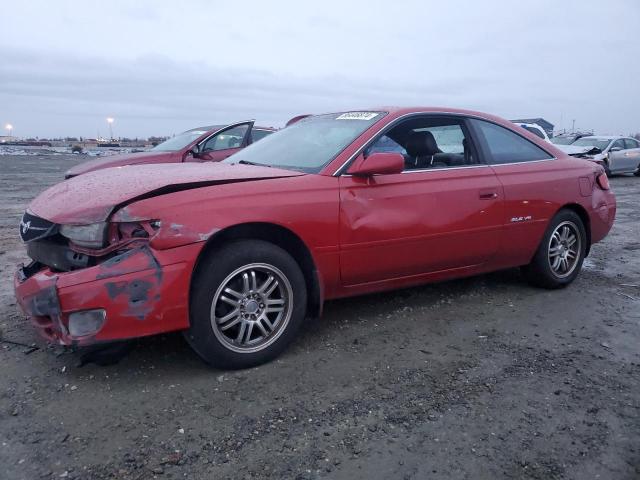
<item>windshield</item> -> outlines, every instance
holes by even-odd
[[[260,165],[266,165],[310,173],[317,173],[368,128],[384,116],[385,112],[348,112],[344,113],[329,114],[307,117],[255,143],[223,161],[227,163],[234,163],[243,162]]]
[[[204,130],[190,130],[177,135],[159,144],[151,149],[151,151],[159,151],[168,152],[177,151],[185,147],[207,132]]]
[[[584,137],[575,141],[572,145],[579,146],[593,146],[597,148],[603,152],[607,147],[611,141],[611,139],[600,138],[588,137]]]
[[[574,137],[566,136],[560,136],[556,137],[552,137],[551,142],[557,145],[568,145],[573,144],[574,140]]]

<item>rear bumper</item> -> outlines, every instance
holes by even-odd
[[[86,345],[98,342],[128,339],[187,328],[189,324],[188,311],[188,296],[190,279],[201,244],[197,243],[169,250],[157,251],[147,246],[130,250],[96,266],[69,272],[53,272],[46,266],[34,273],[29,267],[20,267],[14,276],[14,288],[17,301],[38,332],[48,341],[66,345]],[[69,314],[95,309],[103,309],[106,313],[106,319],[98,331],[80,338],[69,333]]]

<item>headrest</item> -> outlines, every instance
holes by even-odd
[[[441,152],[437,145],[437,143],[432,133],[428,131],[412,131],[408,136],[405,148],[408,154],[414,157],[430,156]]]

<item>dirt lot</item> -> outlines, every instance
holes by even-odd
[[[328,303],[323,319],[311,322],[303,335],[280,360],[251,370],[234,372],[212,371],[201,362],[176,333],[138,341],[133,352],[115,366],[79,365],[80,354],[42,345],[16,308],[11,285],[14,267],[24,256],[17,234],[17,222],[28,201],[44,187],[61,179],[63,173],[78,157],[18,157],[0,156],[0,326],[3,340],[39,345],[37,350],[5,342],[0,345],[0,477],[10,479],[59,478],[97,479],[202,478],[332,478],[343,479],[448,478],[640,479],[640,178],[618,177],[611,180],[620,206],[613,233],[601,244],[595,245],[579,279],[564,291],[543,291],[526,286],[517,270],[390,293]]]

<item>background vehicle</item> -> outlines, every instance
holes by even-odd
[[[513,122],[517,125],[544,140],[548,142],[552,142],[551,141],[545,130],[539,125],[535,123],[529,123]]]
[[[582,150],[570,154],[578,157],[583,158],[599,163],[603,165],[608,175],[614,174],[633,173],[637,176],[640,176],[640,142],[634,138],[615,136],[586,136],[575,141],[570,147],[579,148]]]
[[[265,127],[255,127],[253,121],[245,121],[227,125],[208,126],[191,129],[173,137],[145,152],[141,152],[117,155],[91,160],[73,167],[64,174],[66,179],[85,173],[110,167],[156,163],[197,162],[220,161],[252,143],[274,132],[276,129]]]
[[[570,145],[580,138],[587,136],[592,136],[594,132],[586,133],[576,132],[574,133],[566,133],[553,136],[550,140],[556,145]]]
[[[529,282],[547,288],[563,288],[575,279],[592,244],[604,238],[613,224],[616,205],[602,166],[567,156],[547,142],[503,119],[482,113],[451,109],[408,108],[336,113],[306,117],[219,163],[208,165],[143,165],[86,174],[51,187],[32,202],[23,217],[20,233],[33,262],[17,271],[14,284],[18,302],[45,338],[65,344],[87,344],[183,329],[186,339],[204,360],[219,367],[239,368],[260,364],[277,356],[292,341],[307,315],[319,316],[324,300],[421,284],[520,266]]]

